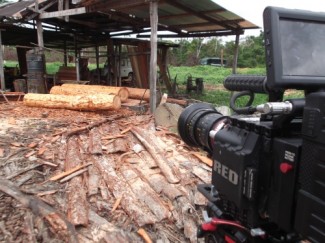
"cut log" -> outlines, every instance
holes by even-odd
[[[119,96],[113,95],[100,94],[92,95],[83,95],[73,96],[50,94],[38,94],[30,93],[25,95],[24,100],[24,105],[34,107],[56,108],[60,109],[83,110],[93,111],[98,110],[118,110],[121,106],[121,101]]]
[[[129,93],[128,89],[124,87],[107,86],[97,85],[91,85],[71,84],[64,84],[61,86],[55,86],[51,88],[50,93],[53,94],[77,95],[84,94],[96,94],[100,93],[118,95],[121,99],[122,103],[128,99]]]
[[[85,188],[84,183],[89,184],[83,181],[82,176],[79,175],[73,178],[69,182],[66,194],[67,200],[67,216],[70,222],[75,225],[79,225],[88,226],[88,214],[89,210],[87,202],[86,193],[87,192]],[[67,151],[65,165],[65,169],[66,171],[78,166],[82,165],[82,160],[79,148],[79,145],[76,137],[72,137],[68,140],[67,147]]]
[[[129,98],[148,101],[150,100],[150,91],[149,89],[133,88],[127,88],[129,93]]]

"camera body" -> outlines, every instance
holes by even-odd
[[[267,61],[267,77],[257,76],[229,76],[224,83],[225,87],[233,91],[242,91],[234,99],[247,94],[253,97],[254,93],[269,93],[269,103],[252,107],[250,101],[247,107],[238,109],[234,107],[235,101],[231,100],[231,106],[239,114],[227,117],[217,112],[215,108],[207,104],[194,104],[186,108],[179,118],[178,127],[180,135],[188,145],[200,147],[208,151],[213,159],[212,177],[211,184],[198,185],[198,189],[208,200],[207,209],[204,215],[205,222],[199,227],[198,236],[205,237],[206,242],[297,242],[303,239],[313,242],[325,242],[325,109],[325,68],[321,69],[315,64],[315,70],[306,69],[305,63],[320,62],[325,62],[325,55],[301,61],[297,51],[304,49],[304,43],[311,49],[319,50],[319,39],[325,40],[325,16],[317,13],[268,7],[264,12],[266,57]],[[304,89],[306,98],[282,101],[283,91],[288,88]],[[311,34],[318,31],[321,25],[324,31],[316,34],[315,41],[300,39],[303,43],[289,47],[288,36],[283,37],[284,33],[290,36],[293,43],[299,34]],[[260,112],[260,116],[250,114]],[[291,66],[294,59],[296,64]]]

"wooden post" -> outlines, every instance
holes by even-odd
[[[64,40],[64,65],[66,68],[68,63],[67,48],[67,42],[68,41]]]
[[[43,36],[43,31],[42,24],[40,20],[37,20],[37,31],[38,41],[38,45],[40,49],[40,51],[43,51],[44,47]]]
[[[122,86],[121,77],[121,44],[119,44],[118,47],[118,85],[116,86],[120,86],[118,87]]]
[[[107,77],[108,81],[107,84],[112,85],[112,75],[111,70],[112,72],[113,55],[114,50],[113,41],[112,39],[109,39],[107,43],[107,65],[108,73]]]
[[[63,9],[63,4],[64,0],[58,0],[58,11],[62,11]]]
[[[158,18],[158,1],[156,0],[151,0],[150,3],[150,14],[151,36],[151,45],[150,66],[149,76],[150,90],[150,112],[153,114],[156,108],[157,98],[156,88],[157,72],[157,40]]]
[[[95,48],[96,62],[96,67],[97,79],[97,83],[99,84],[101,80],[101,75],[99,67],[99,47],[97,43],[96,44]]]
[[[65,0],[65,9],[68,10],[69,8],[69,0]],[[65,22],[69,22],[69,16],[65,16],[64,19],[65,17]]]
[[[79,63],[80,54],[78,50],[77,41],[77,37],[75,34],[74,38],[75,37],[74,39],[75,43],[74,42],[75,46],[75,61],[76,73],[77,81],[80,81]]]
[[[224,67],[224,49],[221,49],[220,55],[221,59],[221,66]]]
[[[110,67],[110,63],[109,50],[110,41],[108,38],[106,45],[106,59],[105,63],[107,63],[108,73],[106,77],[105,84],[107,85],[111,85],[110,81],[111,79]]]
[[[113,44],[113,59],[112,57],[113,63],[112,62],[113,72],[113,84],[114,86],[118,86],[118,77],[117,62],[117,54],[118,54],[117,50],[117,46]]]
[[[44,49],[43,32],[42,23],[40,19],[39,18],[36,20],[37,30],[38,45],[41,52],[42,54]],[[39,9],[38,0],[36,0],[35,3],[35,8],[37,12]]]
[[[232,71],[233,74],[236,74],[237,64],[238,59],[239,45],[239,40],[240,34],[236,34],[235,44],[235,48],[234,57]]]
[[[6,89],[5,84],[5,80],[3,66],[3,62],[4,62],[3,58],[2,43],[2,35],[1,35],[3,30],[0,30],[0,49],[1,47],[0,54],[0,70],[1,86],[1,90],[5,91]]]

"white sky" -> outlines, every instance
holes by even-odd
[[[325,0],[211,0],[228,10],[253,23],[263,28],[263,17],[262,17],[265,7],[269,6],[284,7],[282,8],[308,10],[318,12],[324,12],[325,16]],[[260,32],[260,30],[246,30],[244,35],[258,35]]]

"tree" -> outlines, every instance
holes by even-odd
[[[240,45],[238,61],[238,66],[241,67],[250,67],[265,66],[265,59],[264,38],[264,33],[261,31],[259,36],[249,36],[245,38],[245,39]]]
[[[213,37],[209,38],[208,37],[206,43],[202,46],[201,55],[200,53],[200,58],[209,57],[221,57],[222,50],[224,49],[224,46],[219,38]]]

